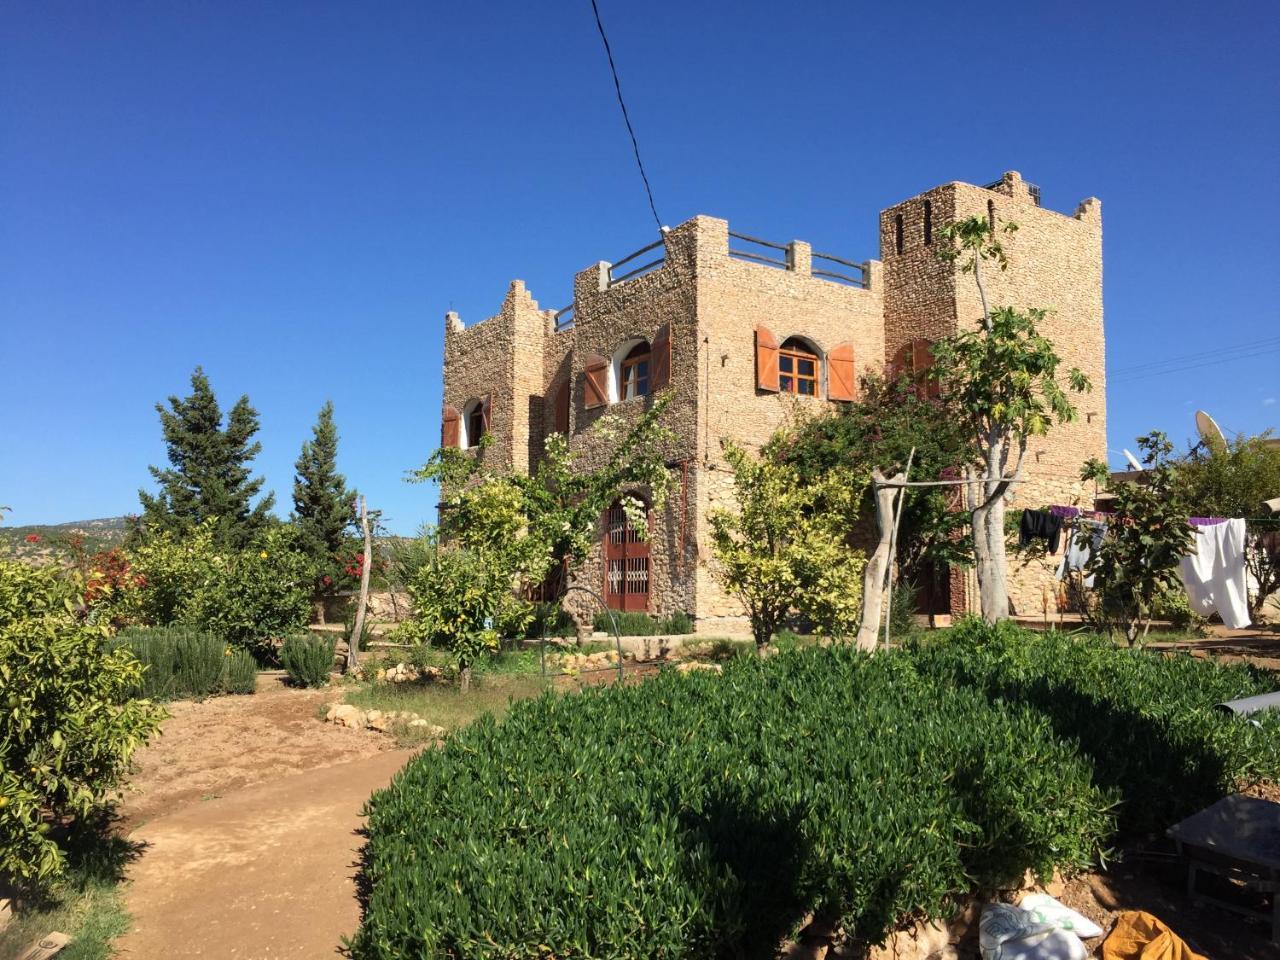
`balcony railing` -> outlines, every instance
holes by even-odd
[[[634,252],[609,266],[608,271],[608,287],[612,287],[625,281],[637,278],[655,270],[663,264],[665,259],[665,237],[660,239]],[[644,258],[646,254],[658,249],[662,250],[652,258],[641,264],[619,273],[619,268]]]
[[[865,290],[868,286],[866,265],[852,262],[829,254],[814,252],[810,255],[812,259],[811,276],[821,277]]]

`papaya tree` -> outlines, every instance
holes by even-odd
[[[1055,424],[1074,421],[1078,414],[1068,394],[1086,392],[1092,387],[1085,374],[1075,367],[1066,372],[1066,389],[1057,381],[1061,361],[1052,342],[1038,331],[1047,311],[1041,308],[990,307],[983,279],[984,265],[1007,270],[1007,258],[999,235],[1015,232],[1016,225],[1008,222],[998,232],[985,217],[969,217],[940,231],[942,256],[960,262],[962,272],[973,275],[983,313],[974,329],[961,331],[934,344],[929,376],[939,382],[969,435],[969,457],[962,466],[967,510],[970,517],[982,617],[990,623],[1009,617],[1005,516],[1005,498],[1022,479],[1028,439],[1046,435]]]

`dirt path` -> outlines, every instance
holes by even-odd
[[[413,753],[391,748],[391,741],[374,732],[349,730],[318,722],[316,714],[325,702],[340,698],[340,691],[307,692],[284,689],[275,678],[263,678],[257,695],[173,705],[162,736],[144,751],[122,807],[131,838],[144,846],[130,869],[125,904],[134,919],[130,931],[116,945],[120,957],[140,959],[194,957],[263,960],[336,956],[341,936],[353,932],[359,920],[354,881],[362,806],[371,793],[385,784]]]

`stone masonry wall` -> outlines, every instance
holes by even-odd
[[[1011,171],[993,190],[957,182],[945,185],[884,211],[881,218],[881,244],[886,276],[886,356],[914,337],[934,338],[981,321],[981,305],[973,277],[937,257],[933,246],[924,244],[924,200],[931,201],[933,231],[959,218],[995,215],[997,227],[1012,220],[1019,228],[1012,234],[999,234],[1010,264],[1005,272],[989,266],[983,275],[990,305],[1043,308],[1050,311],[1040,327],[1062,356],[1061,383],[1070,367],[1079,367],[1092,381],[1092,392],[1072,397],[1080,416],[1075,423],[1055,425],[1046,437],[1033,439],[1027,448],[1026,481],[1010,498],[1010,511],[1059,504],[1091,506],[1095,488],[1078,480],[1081,466],[1089,457],[1106,457],[1106,397],[1102,286],[1100,202],[1092,198],[1081,203],[1072,217],[1037,206],[1021,176]],[[1047,597],[1053,605],[1056,559],[1027,559],[1010,550],[1011,600],[1018,614],[1039,614]],[[903,253],[897,254],[897,216],[903,220]]]
[[[994,190],[960,183],[944,184],[881,213],[881,260],[867,263],[867,290],[812,276],[812,250],[799,240],[788,246],[786,269],[730,257],[729,224],[701,215],[664,234],[663,266],[628,281],[611,283],[609,263],[597,263],[574,277],[574,326],[556,332],[552,312],[541,310],[520,281],[514,281],[497,316],[466,329],[453,313],[446,317],[445,400],[462,410],[469,399],[492,395],[491,430],[498,442],[486,455],[498,469],[531,470],[554,423],[557,389],[568,378],[571,384],[570,443],[585,468],[597,466],[613,446],[600,427],[617,437],[658,399],[653,395],[586,410],[583,400],[584,370],[592,354],[610,358],[630,339],[649,340],[663,323],[671,326],[672,362],[665,424],[673,436],[663,453],[675,479],[667,505],[653,511],[651,522],[650,612],[659,616],[682,609],[695,615],[700,633],[746,632],[745,612],[718,586],[711,563],[707,518],[710,509],[733,506],[732,476],[722,454],[722,440],[758,449],[779,427],[828,410],[824,367],[820,398],[786,396],[756,390],[754,329],[763,324],[780,343],[793,335],[805,339],[823,359],[837,343],[853,343],[857,377],[880,371],[901,345],[917,338],[936,339],[981,316],[972,279],[936,256],[936,245],[924,242],[924,201],[929,201],[933,234],[957,217],[986,214],[989,201],[1000,220],[1016,220],[1020,230],[1004,241],[1011,265],[1005,274],[987,275],[991,303],[1050,308],[1043,330],[1057,345],[1065,367],[1080,366],[1094,382],[1094,392],[1078,399],[1080,422],[1058,427],[1028,450],[1027,480],[1012,506],[1091,502],[1093,491],[1074,479],[1087,456],[1105,456],[1105,391],[1101,291],[1101,225],[1098,201],[1086,200],[1072,218],[1037,207],[1017,174],[1008,174]],[[1038,613],[1050,563],[1023,563],[1011,552],[1013,601],[1019,613]],[[604,585],[603,551],[598,543],[574,582],[601,593]],[[589,622],[599,603],[574,593],[565,604]],[[953,595],[963,599],[969,577],[953,576]],[[897,248],[898,216],[902,217],[902,253]]]

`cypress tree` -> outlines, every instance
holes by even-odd
[[[320,573],[335,576],[339,565],[337,557],[350,542],[348,534],[354,515],[353,505],[355,493],[347,488],[345,478],[336,471],[338,433],[334,423],[332,401],[326,401],[313,428],[313,438],[303,443],[301,453],[295,465],[296,472],[293,492],[294,506],[294,526],[298,530],[300,546],[315,562]]]
[[[197,367],[191,377],[192,394],[184,398],[169,396],[168,406],[157,404],[170,467],[148,467],[160,490],[154,495],[138,490],[143,510],[142,525],[148,533],[168,531],[180,537],[205,520],[215,520],[215,540],[224,548],[244,548],[270,521],[275,496],[269,492],[254,505],[265,479],[252,476],[250,464],[261,450],[261,444],[252,440],[259,428],[258,414],[243,395],[228,412],[224,429],[222,412],[202,367]]]

